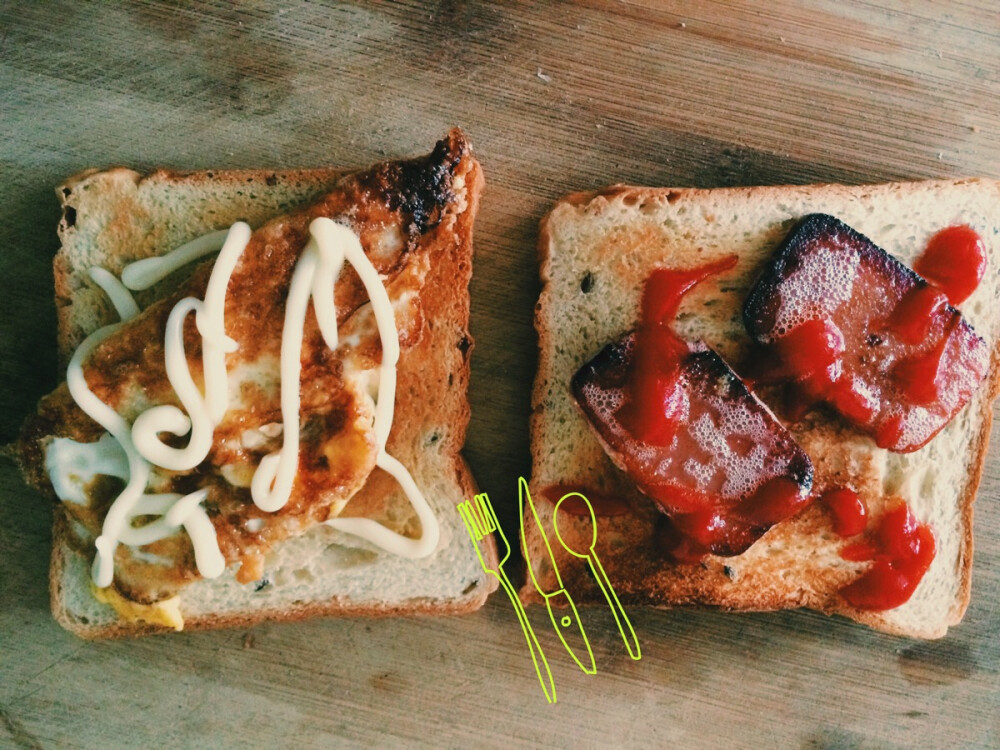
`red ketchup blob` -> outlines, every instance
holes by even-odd
[[[947,375],[942,366],[945,350],[958,318],[953,318],[948,324],[945,335],[938,343],[925,352],[898,362],[892,370],[892,377],[901,394],[913,405],[922,406],[935,404],[940,398]]]
[[[785,336],[777,340],[774,345],[775,350],[781,359],[786,370],[796,374],[800,378],[813,380],[819,383],[831,383],[839,379],[842,369],[842,357],[845,347],[843,334],[835,324],[828,320],[810,320],[794,328]]]
[[[873,560],[872,566],[856,580],[841,589],[840,593],[847,603],[859,609],[878,611],[893,609],[907,602],[929,568],[935,556],[935,538],[930,527],[917,521],[905,503],[901,503],[883,515],[871,539],[848,546],[840,553],[844,559],[854,561]]]
[[[929,334],[933,320],[947,304],[947,297],[931,285],[917,285],[903,296],[890,315],[887,322],[888,328],[896,332],[905,343],[913,345],[921,343]]]
[[[580,484],[559,483],[545,487],[542,491],[542,495],[554,505],[567,494],[578,493],[586,497],[597,516],[609,517],[625,515],[630,512],[630,505],[621,498],[600,492],[588,486]],[[572,515],[583,517],[589,516],[589,512],[584,502],[577,497],[573,497],[568,499],[559,506],[560,513],[564,511]]]
[[[654,500],[666,516],[657,535],[666,553],[679,562],[696,562],[707,554],[736,555],[744,551],[774,524],[795,514],[811,500],[812,463],[766,406],[759,401],[719,355],[701,343],[686,343],[670,328],[684,295],[698,282],[735,266],[735,257],[687,270],[660,269],[652,274],[645,285],[638,330],[609,345],[578,371],[570,384],[577,403],[598,434],[611,460],[633,480],[639,490]]]
[[[973,293],[984,276],[986,265],[986,249],[983,240],[970,226],[952,226],[938,232],[930,239],[926,248],[914,265],[914,270],[944,292],[952,305],[958,305]]]
[[[864,500],[854,490],[845,487],[829,490],[821,496],[821,500],[827,507],[832,518],[835,533],[844,538],[854,536],[861,533],[866,529],[868,513]]]

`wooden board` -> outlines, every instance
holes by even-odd
[[[1000,174],[1000,17],[994,3],[872,0],[642,3],[593,0],[576,4],[457,2],[328,5],[308,2],[76,3],[9,1],[0,5],[0,383],[0,442],[10,442],[33,402],[56,382],[51,264],[58,214],[53,185],[87,166],[204,168],[355,165],[424,151],[454,123],[471,133],[489,180],[477,229],[473,308],[473,415],[467,454],[479,481],[503,505],[501,522],[515,529],[514,477],[528,470],[527,419],[535,356],[532,309],[538,290],[534,249],[539,219],[560,194],[615,182],[702,187]],[[1000,745],[1000,456],[993,452],[978,500],[973,600],[964,623],[941,642],[922,643],[880,635],[845,622],[808,613],[750,614],[632,611],[644,658],[630,661],[606,612],[592,611],[597,675],[585,676],[568,659],[538,609],[531,614],[552,664],[560,701],[546,705],[512,611],[502,594],[473,616],[456,619],[334,620],[108,643],[83,643],[62,631],[48,615],[46,583],[50,509],[22,484],[9,461],[0,461],[0,745],[13,747],[426,745],[431,746],[887,747]]]

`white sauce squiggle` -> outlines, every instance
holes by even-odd
[[[89,501],[87,495],[87,486],[99,475],[114,477],[127,481],[129,474],[128,460],[120,445],[111,434],[105,432],[96,443],[80,443],[69,438],[55,438],[48,445],[45,456],[45,466],[53,484],[53,489],[60,500],[87,506]]]
[[[148,289],[174,271],[197,259],[215,252],[219,251],[231,230],[219,230],[199,237],[162,256],[156,256],[136,261],[130,264],[123,270],[121,280],[124,286],[135,291]]]
[[[89,271],[90,278],[107,294],[122,322],[128,321],[139,314],[139,308],[132,295],[122,282],[107,270],[100,267],[92,267]]]
[[[133,439],[139,452],[151,463],[172,471],[182,471],[192,469],[204,460],[211,448],[214,429],[222,420],[228,405],[228,391],[225,358],[226,353],[236,350],[237,344],[225,334],[224,317],[225,294],[232,272],[250,238],[250,227],[242,221],[231,228],[212,271],[207,287],[204,301],[188,297],[176,303],[167,321],[165,339],[165,365],[168,378],[187,414],[171,404],[153,407],[137,417],[133,426]],[[183,327],[188,314],[196,312],[196,322],[202,338],[202,352],[205,392],[204,398],[190,374],[184,348]],[[169,432],[179,437],[191,433],[188,444],[181,450],[165,444],[157,437],[160,432]],[[164,264],[161,269],[169,268],[169,264]]]
[[[67,370],[67,383],[71,394],[82,410],[103,427],[120,444],[126,455],[128,467],[127,485],[111,506],[102,526],[102,532],[95,542],[97,553],[91,574],[96,585],[103,588],[112,583],[114,553],[119,543],[134,544],[147,544],[170,535],[182,524],[189,533],[203,530],[205,522],[212,526],[203,508],[198,506],[173,525],[165,520],[158,520],[139,528],[132,527],[134,517],[153,514],[164,502],[173,503],[183,499],[178,495],[144,496],[151,469],[150,464],[138,453],[132,440],[128,423],[112,409],[97,398],[90,390],[83,373],[82,362],[97,345],[117,329],[120,323],[100,328],[86,339],[74,355]],[[204,577],[218,576],[226,565],[213,537],[214,545],[195,545],[196,566]]]
[[[128,289],[145,289],[192,260],[221,248],[203,299],[185,298],[174,307],[168,319],[165,340],[165,364],[168,378],[187,414],[172,405],[156,406],[139,415],[131,425],[89,390],[81,364],[120,324],[108,325],[91,334],[75,352],[66,374],[70,393],[82,410],[110,433],[93,445],[54,440],[45,463],[61,500],[84,502],[82,480],[111,469],[128,482],[109,510],[95,544],[97,551],[92,574],[97,587],[112,584],[114,552],[120,542],[139,547],[167,537],[183,526],[192,540],[198,571],[205,579],[219,576],[225,568],[215,530],[201,502],[208,496],[206,488],[184,496],[172,493],[145,494],[153,464],[174,471],[190,470],[203,461],[210,451],[215,427],[221,422],[229,403],[225,355],[238,347],[224,332],[224,298],[232,272],[250,238],[249,226],[239,221],[227,232],[215,232],[187,244],[165,256],[137,261],[123,269],[123,283],[102,268],[91,269],[91,277],[107,294],[124,322],[140,311]],[[377,449],[376,464],[399,482],[422,524],[421,538],[407,538],[368,518],[329,519],[326,524],[359,537],[400,556],[418,558],[432,554],[439,540],[438,521],[406,468],[384,450],[393,419],[399,343],[392,305],[381,279],[352,231],[324,217],[310,224],[311,239],[294,269],[286,306],[280,358],[283,447],[263,459],[252,477],[251,496],[261,510],[276,512],[288,502],[298,466],[301,356],[306,311],[311,298],[323,339],[332,350],[339,345],[333,290],[345,261],[350,262],[369,294],[383,351],[373,426]],[[203,397],[189,372],[183,341],[184,321],[193,311],[202,341],[205,393]],[[185,448],[170,447],[157,437],[161,432],[190,437]],[[110,437],[122,447],[125,461],[108,457]],[[160,516],[142,527],[132,526],[136,516]]]
[[[182,368],[177,368],[177,329],[182,329],[184,317],[192,309],[199,313],[199,329],[206,338],[204,349],[207,397],[220,402],[224,414],[226,394],[224,353],[236,345],[225,336],[221,316],[226,286],[235,264],[250,238],[250,228],[240,221],[229,230],[219,260],[213,268],[205,303],[188,297],[176,305],[168,321],[167,368],[172,387],[185,391],[180,400],[193,416],[189,418],[172,406],[155,407],[140,415],[132,426],[89,390],[81,364],[101,342],[122,324],[108,325],[91,334],[75,352],[67,371],[67,385],[76,403],[123,447],[128,463],[127,485],[110,507],[95,545],[97,552],[91,574],[96,585],[103,588],[113,581],[114,555],[118,544],[143,545],[168,537],[183,525],[191,538],[198,572],[205,578],[217,577],[225,568],[225,561],[219,549],[216,534],[204,508],[198,504],[208,495],[204,489],[183,497],[175,494],[144,495],[153,463],[175,470],[191,469],[203,460],[211,446],[213,424],[205,415],[207,410],[184,362]],[[125,286],[105,269],[91,269],[91,277],[110,297],[123,322],[137,314],[138,308]],[[174,270],[175,265],[155,259],[157,263],[146,263],[141,280],[148,287]],[[161,444],[156,432],[169,431],[179,436],[192,432],[189,445],[181,451]],[[158,514],[162,517],[137,529],[133,524],[135,517]],[[205,254],[210,243],[196,242],[183,246]],[[128,266],[123,272],[123,277],[135,276]],[[183,358],[183,338],[181,334],[179,356]],[[199,256],[188,250],[189,260]],[[170,468],[159,461],[165,458]],[[183,512],[172,510],[177,505]],[[171,331],[175,339],[171,347]]]
[[[397,364],[400,352],[393,308],[384,285],[353,231],[322,216],[309,224],[312,238],[301,255],[292,276],[286,309],[280,360],[281,374],[281,405],[284,430],[282,449],[263,458],[253,478],[251,492],[256,505],[266,511],[278,510],[288,501],[298,464],[301,351],[306,310],[311,296],[321,332],[329,348],[336,348],[338,340],[333,288],[345,260],[351,264],[368,292],[382,345],[382,358],[373,428],[378,452],[376,465],[391,474],[399,483],[421,522],[422,532],[419,540],[405,537],[370,519],[332,519],[325,522],[330,526],[363,538],[392,553],[409,558],[425,557],[433,552],[439,540],[439,529],[436,517],[405,467],[385,451],[394,411]]]

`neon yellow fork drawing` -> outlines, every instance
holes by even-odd
[[[474,501],[460,502],[457,507],[484,570],[488,574],[496,577],[511,601],[525,636],[532,660],[543,691],[549,703],[556,703],[556,690],[549,665],[515,590],[503,568],[511,553],[511,547],[498,521],[494,510],[486,493],[476,494]],[[495,531],[498,538],[499,563],[495,566],[484,557],[479,543],[484,537]]]

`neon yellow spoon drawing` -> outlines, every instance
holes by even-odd
[[[565,550],[578,558],[587,560],[594,578],[608,602],[631,658],[638,661],[641,657],[640,647],[634,630],[611,584],[596,552],[597,534],[597,523],[592,504],[585,496],[578,492],[571,492],[563,496],[556,505],[554,517],[554,526],[557,538]],[[584,503],[589,514],[592,533],[589,546],[586,551],[573,548],[559,532],[559,507],[567,498],[577,498]]]
[[[583,671],[588,674],[595,674],[597,670],[592,649],[580,619],[573,599],[565,588],[543,526],[530,495],[526,480],[522,476],[519,480],[519,505],[521,513],[521,541],[529,575],[535,588],[544,600],[555,631],[569,654]],[[553,590],[546,590],[539,581],[535,571],[536,567],[543,561],[549,563],[557,583]],[[525,523],[533,523],[537,526],[538,536],[542,543],[541,548],[534,550],[530,549],[525,538]],[[587,655],[583,657],[573,648],[572,640],[578,647],[582,643]],[[531,559],[540,553],[545,556],[545,560]],[[557,619],[554,607],[562,607],[560,615]]]
[[[475,507],[471,501],[460,502],[457,507],[485,572],[497,578],[510,599],[525,636],[534,665],[543,691],[549,703],[556,703],[556,692],[551,671],[543,651],[532,628],[515,590],[503,568],[511,553],[511,547],[498,521],[494,510],[486,492],[475,496]],[[483,556],[479,542],[487,535],[496,531],[498,539],[499,562],[495,567]]]

